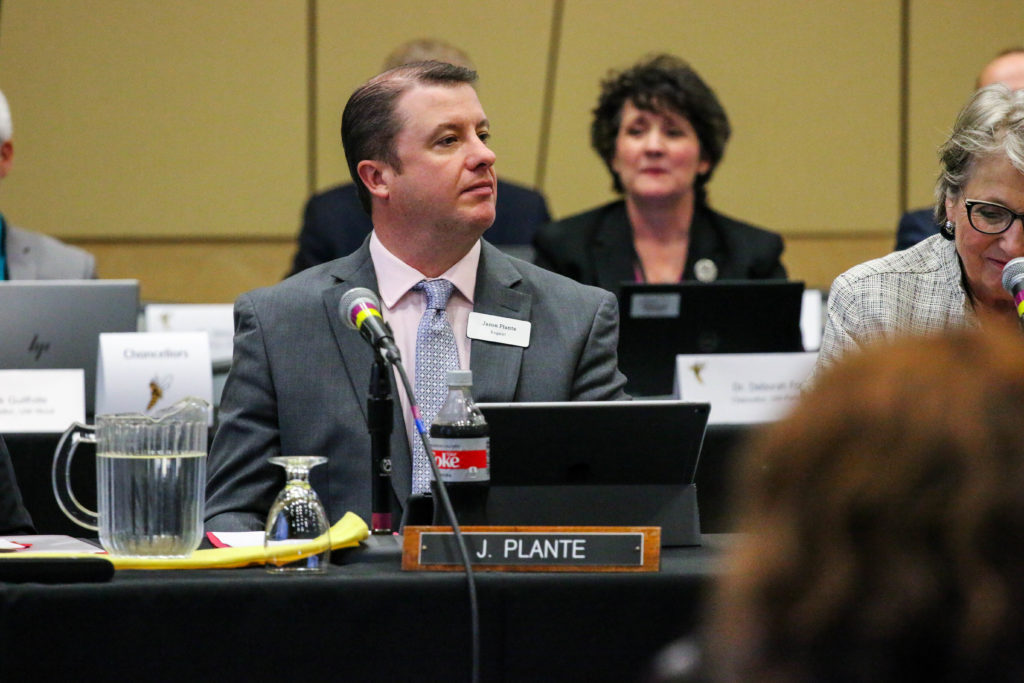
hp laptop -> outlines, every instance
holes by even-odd
[[[139,285],[137,280],[45,280],[41,281],[0,281],[0,369],[85,369],[86,413],[94,414],[98,340],[100,332],[134,332],[138,329]]]
[[[800,320],[804,283],[780,280],[760,281],[720,281],[712,283],[688,282],[665,284],[624,283],[620,293],[620,337],[618,351],[619,367],[628,379],[627,392],[634,396],[667,396],[673,392],[674,362],[676,354],[784,352],[803,350]]]

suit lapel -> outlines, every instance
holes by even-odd
[[[690,242],[684,272],[684,280],[695,280],[694,267],[697,261],[703,259],[711,260],[717,268],[716,279],[729,279],[737,276],[733,273],[727,272],[724,267],[728,261],[725,257],[725,248],[717,221],[711,212],[699,206],[695,208],[690,230]]]
[[[344,367],[362,419],[365,425],[371,367],[375,361],[373,348],[358,333],[345,325],[339,312],[339,303],[345,293],[354,287],[365,287],[377,293],[378,285],[369,251],[367,239],[358,250],[348,257],[336,261],[330,271],[338,283],[324,290],[322,298],[328,319],[337,344],[341,362]],[[399,398],[392,379],[392,393],[395,409],[395,415],[390,443],[392,463],[392,487],[398,500],[404,504],[411,491],[411,455]],[[370,457],[369,450],[364,456]]]
[[[613,204],[604,212],[595,228],[593,250],[596,285],[613,292],[618,292],[623,281],[632,281],[635,275],[634,271],[636,259],[632,232],[624,202],[619,201]]]
[[[523,279],[508,257],[483,240],[474,296],[474,312],[526,321],[530,318],[531,296],[514,288]],[[474,339],[471,342],[471,366],[474,378],[473,396],[479,402],[509,402],[515,399],[523,352],[522,347]]]

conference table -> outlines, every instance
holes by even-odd
[[[234,680],[468,681],[470,677],[470,622],[465,576],[460,572],[402,572],[397,539],[372,537],[360,547],[336,553],[326,576],[276,577],[258,568],[222,570],[120,571],[107,583],[0,583],[0,681],[37,680]],[[656,652],[698,626],[706,591],[716,573],[721,549],[732,536],[708,531],[729,531],[723,507],[729,462],[744,433],[709,429],[697,479],[702,528],[702,546],[663,549],[658,573],[477,573],[481,626],[481,678],[485,681],[641,681]],[[88,534],[62,517],[49,490],[49,464],[56,436],[25,435],[7,438],[24,496],[41,533]],[[92,458],[82,458],[71,475],[88,503],[95,498]]]
[[[336,552],[326,574],[317,576],[276,576],[260,568],[162,571],[118,571],[108,583],[0,583],[0,680],[350,681],[468,681],[470,677],[470,622],[464,573],[401,571],[398,537],[372,537],[360,547]],[[701,547],[664,548],[658,573],[476,573],[481,625],[481,680],[488,681],[642,681],[653,656],[668,643],[693,631],[699,622],[705,592],[718,569],[720,553],[729,535],[705,535]]]

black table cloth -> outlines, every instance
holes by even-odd
[[[42,680],[399,681],[469,681],[470,639],[466,583],[462,573],[401,572],[396,550],[346,550],[324,576],[280,577],[258,569],[179,571],[118,571],[111,582],[47,585],[34,583],[0,584],[0,678],[5,681]],[[728,537],[706,535],[704,547],[664,549],[660,573],[481,573],[477,575],[482,631],[482,679],[486,681],[639,681],[654,654],[670,641],[693,630],[699,619],[702,597],[716,571],[718,550]]]

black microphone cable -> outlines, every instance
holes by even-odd
[[[403,365],[400,361],[392,364],[398,371],[407,395],[417,432],[422,442],[434,479],[438,483],[437,492],[446,515],[451,524],[453,532],[466,574],[470,606],[471,626],[471,683],[478,683],[480,679],[480,640],[479,611],[475,578],[466,544],[437,465],[427,431],[420,418],[419,409],[409,380]]]
[[[422,442],[434,479],[437,483],[438,497],[450,522],[466,574],[470,605],[471,627],[471,683],[478,683],[480,676],[480,640],[479,611],[475,579],[466,543],[434,457],[427,430],[422,421],[415,396],[389,327],[380,313],[379,299],[374,291],[364,288],[354,288],[345,293],[339,303],[339,314],[346,325],[355,330],[373,347],[378,356],[397,370],[406,392],[417,432]]]

